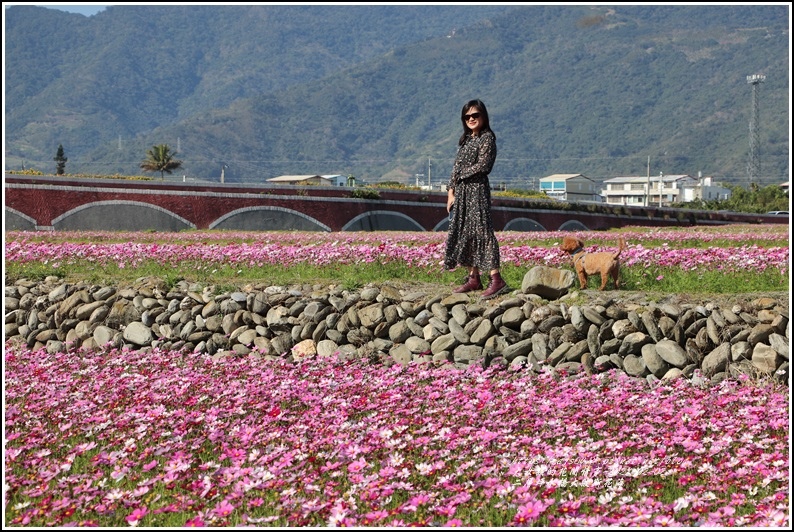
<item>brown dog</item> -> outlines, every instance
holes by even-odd
[[[601,284],[599,290],[604,290],[610,276],[613,280],[615,289],[619,289],[619,256],[625,248],[624,238],[620,236],[619,248],[616,253],[606,252],[585,252],[582,240],[578,238],[565,236],[560,249],[570,254],[572,258],[574,267],[579,278],[581,289],[586,289],[589,275],[601,274]]]

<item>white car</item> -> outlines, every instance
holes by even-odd
[[[787,216],[789,215],[789,211],[769,211],[765,214],[774,215],[783,215]]]

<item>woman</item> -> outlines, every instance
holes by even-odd
[[[488,175],[493,167],[497,153],[496,138],[490,127],[488,114],[485,104],[479,100],[471,100],[463,106],[461,117],[463,133],[459,140],[457,154],[448,186],[447,210],[450,214],[449,229],[446,244],[444,267],[450,271],[461,265],[468,269],[468,275],[464,284],[454,290],[455,293],[464,293],[483,288],[480,277],[480,271],[489,271],[490,284],[480,297],[489,300],[508,289],[500,274],[500,254],[498,242],[495,236],[491,216],[491,199]]]

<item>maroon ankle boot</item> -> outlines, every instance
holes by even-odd
[[[479,275],[470,275],[466,277],[466,281],[464,284],[453,290],[454,293],[466,293],[475,290],[481,290],[483,287]]]
[[[507,289],[507,285],[501,277],[501,275],[498,271],[497,273],[491,275],[491,281],[488,287],[481,296],[482,299],[490,299],[496,296],[501,293]]]

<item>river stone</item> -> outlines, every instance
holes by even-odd
[[[776,333],[772,333],[768,339],[768,344],[780,355],[787,360],[789,359],[789,343],[788,339],[784,336],[780,334]]]
[[[138,321],[134,321],[125,327],[123,334],[123,339],[137,346],[147,346],[151,344],[153,337],[151,329]]]
[[[640,355],[642,346],[652,342],[651,337],[644,333],[639,331],[630,333],[624,337],[619,349],[618,354],[624,356],[629,354]]]
[[[766,374],[770,374],[774,373],[784,360],[782,356],[773,348],[764,344],[758,344],[753,347],[753,350],[751,360],[752,364],[760,371]]]
[[[469,363],[482,358],[483,348],[476,345],[457,345],[453,351],[453,360],[456,362],[464,362]]]
[[[389,355],[394,362],[401,365],[405,366],[411,363],[413,359],[413,354],[411,350],[404,344],[399,344],[401,345],[396,345],[390,350]]]
[[[641,351],[641,356],[646,366],[651,373],[652,374],[661,379],[667,372],[670,368],[670,365],[657,353],[656,345],[650,343],[642,346]]]
[[[623,368],[629,375],[637,377],[643,377],[648,374],[648,370],[642,358],[633,354],[628,354],[623,360]]]
[[[553,300],[557,299],[568,292],[568,291],[574,284],[575,276],[573,271],[566,269],[561,269],[538,265],[530,269],[524,276],[522,281],[521,290],[524,294],[536,294],[548,299]]]
[[[465,331],[463,327],[458,323],[456,319],[452,318],[448,322],[449,331],[455,338],[458,342],[462,344],[466,344],[470,343],[470,337]]]
[[[506,310],[502,316],[502,324],[505,326],[515,330],[519,329],[522,322],[526,319],[523,310],[519,307],[513,307]]]
[[[701,364],[701,369],[706,376],[713,376],[726,370],[731,357],[731,345],[728,343],[722,343],[707,355],[703,360]]]
[[[418,353],[429,352],[431,349],[431,344],[424,339],[412,336],[405,341],[405,346],[413,353]]]
[[[663,339],[655,344],[655,349],[660,358],[669,364],[674,367],[681,368],[685,367],[689,362],[686,352],[680,345],[673,341],[668,339]]]
[[[607,320],[602,315],[593,308],[588,306],[582,307],[582,312],[585,318],[591,323],[597,326],[601,325]]]

